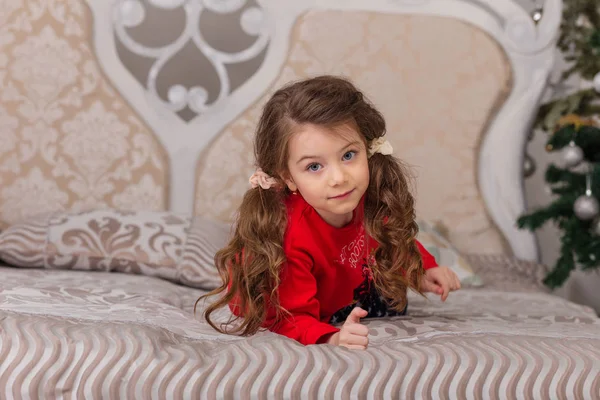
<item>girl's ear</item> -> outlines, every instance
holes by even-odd
[[[295,192],[297,191],[297,187],[296,185],[291,178],[287,178],[289,179],[284,179],[285,182],[287,186],[290,191]]]
[[[289,190],[293,192],[297,191],[297,186],[294,182],[292,178],[289,173],[282,174],[281,176],[287,186]]]

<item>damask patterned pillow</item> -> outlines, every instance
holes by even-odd
[[[11,226],[0,234],[0,259],[10,265],[20,267],[110,271],[141,274],[160,277],[189,286],[210,290],[220,285],[221,280],[214,266],[214,253],[228,242],[230,231],[230,226],[199,216],[192,217],[166,212],[138,212],[107,209],[70,213],[58,213],[41,215]],[[464,285],[476,286],[483,284],[463,256],[428,223],[419,220],[419,240],[441,265],[446,265],[455,271]]]
[[[213,258],[217,250],[225,245],[229,238],[230,226],[201,217],[183,216],[168,212],[138,212],[107,209],[72,213],[60,213],[41,215],[10,227],[0,234],[0,259],[10,265],[21,267],[36,267],[100,271],[114,271],[155,276],[190,286],[209,290],[219,285],[221,280],[214,266]]]
[[[472,267],[456,248],[453,247],[450,242],[443,237],[432,225],[427,222],[422,220],[418,220],[419,232],[417,238],[422,245],[434,256],[439,265],[443,265],[449,267],[456,273],[460,280],[462,285],[467,286],[481,286],[483,283],[480,277],[476,275]]]

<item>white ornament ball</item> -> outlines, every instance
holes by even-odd
[[[252,36],[256,36],[259,35],[264,24],[265,17],[263,12],[260,8],[256,7],[253,7],[245,9],[241,16],[240,24],[245,33]]]
[[[523,168],[523,173],[525,178],[529,178],[530,177],[535,173],[536,169],[536,164],[532,157],[528,154],[525,155],[525,156]]]
[[[121,3],[118,16],[125,27],[134,27],[140,25],[144,21],[145,17],[145,9],[142,3],[138,0],[126,0]]]
[[[595,218],[598,214],[600,210],[600,206],[597,200],[592,196],[583,195],[576,200],[574,204],[574,211],[577,217],[582,220],[589,220]]]
[[[183,106],[186,102],[186,98],[188,94],[188,90],[182,85],[175,85],[170,87],[167,94],[170,103],[179,106]]]
[[[196,113],[200,113],[206,110],[206,104],[208,100],[209,95],[208,91],[204,88],[199,86],[196,86],[191,88],[187,94],[187,100],[189,108]]]
[[[566,167],[569,168],[574,167],[578,165],[582,162],[584,158],[584,154],[582,149],[578,146],[572,143],[567,146],[563,148],[561,155]]]
[[[600,93],[600,72],[598,72],[595,76],[593,80],[593,86],[596,92]]]
[[[531,16],[533,20],[536,24],[540,22],[542,20],[543,16],[543,9],[541,8],[536,8],[536,9],[532,11]]]

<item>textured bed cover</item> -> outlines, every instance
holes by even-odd
[[[327,398],[462,398],[600,399],[600,321],[591,309],[576,305],[546,293],[537,282],[543,273],[537,265],[493,257],[471,257],[486,283],[484,288],[467,288],[452,294],[446,302],[409,295],[409,316],[366,321],[370,329],[370,345],[367,351],[354,351],[325,345],[305,346],[266,331],[249,338],[221,335],[193,316],[193,304],[202,291],[178,285],[152,277],[109,273],[32,269],[0,268],[0,399],[67,399],[149,399],[284,398],[320,399]]]

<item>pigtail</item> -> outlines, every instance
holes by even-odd
[[[365,227],[367,231],[380,245],[374,254],[376,262],[372,269],[374,282],[381,295],[388,300],[392,308],[401,311],[406,305],[406,293],[409,288],[422,294],[420,287],[424,272],[421,255],[415,241],[418,230],[418,226],[415,220],[414,198],[411,193],[408,169],[395,157],[376,153],[369,160],[370,183],[366,193],[365,202]]]
[[[215,263],[223,282],[221,286],[199,299],[219,294],[217,301],[209,305],[205,310],[204,317],[213,328],[222,333],[234,333],[246,336],[256,333],[265,321],[269,307],[274,307],[279,313],[280,309],[277,293],[280,280],[280,270],[285,260],[283,242],[287,221],[287,213],[284,200],[286,189],[271,188],[266,190],[259,187],[247,190],[239,209],[233,237],[227,246],[216,253]],[[238,305],[243,312],[242,323],[231,330],[226,329],[230,323],[236,321],[239,317],[229,321],[224,327],[217,327],[210,316],[217,310],[228,305],[237,295]]]

